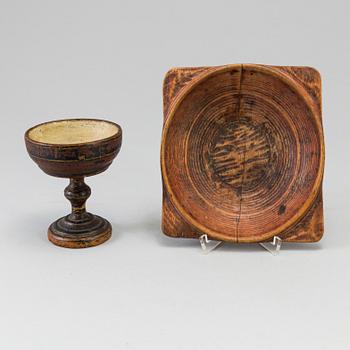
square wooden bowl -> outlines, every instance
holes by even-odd
[[[249,64],[234,64],[217,67],[183,68],[171,69],[166,75],[163,88],[164,102],[164,120],[161,153],[161,161],[163,185],[163,204],[162,229],[165,234],[174,237],[197,238],[204,233],[212,239],[234,242],[263,242],[278,236],[285,241],[296,242],[314,242],[320,240],[323,234],[322,182],[324,167],[324,145],[321,114],[321,76],[315,69],[307,67],[284,67]]]

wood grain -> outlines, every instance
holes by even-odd
[[[324,147],[321,116],[321,99],[320,76],[316,70],[306,67],[277,67],[257,65],[229,65],[220,67],[173,69],[166,76],[164,86],[164,122],[161,157],[163,184],[163,231],[172,237],[195,237],[205,232],[212,238],[235,242],[258,242],[271,239],[275,235],[281,235],[287,241],[317,241],[323,233],[322,196],[322,182],[324,162]]]
[[[68,248],[83,248],[95,246],[104,242],[111,237],[112,227],[106,219],[86,211],[85,204],[91,193],[90,187],[84,181],[85,177],[95,175],[106,170],[120,151],[122,140],[122,130],[119,125],[109,121],[94,119],[66,119],[39,124],[28,130],[25,134],[25,141],[27,150],[31,158],[46,174],[58,177],[69,178],[70,182],[64,192],[66,198],[71,202],[72,210],[70,214],[60,218],[50,225],[48,231],[48,239],[56,245]]]

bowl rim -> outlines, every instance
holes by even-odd
[[[119,124],[116,123],[109,120],[96,118],[64,118],[62,119],[57,119],[48,121],[35,125],[31,127],[25,132],[24,136],[25,140],[31,143],[38,145],[53,147],[79,147],[108,141],[122,136],[122,129]],[[43,125],[50,124],[55,122],[72,121],[90,121],[105,122],[113,125],[117,127],[118,132],[113,135],[106,138],[102,138],[94,141],[75,143],[53,143],[41,142],[33,139],[29,137],[29,133],[34,129]]]

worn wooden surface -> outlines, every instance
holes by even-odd
[[[112,230],[110,223],[105,219],[87,212],[86,209],[86,200],[90,197],[91,191],[89,186],[84,181],[84,177],[80,178],[71,178],[70,183],[66,188],[64,192],[66,198],[71,202],[72,208],[71,214],[63,217],[51,224],[48,230],[48,237],[51,242],[62,247],[73,248],[82,248],[99,245],[110,238]]]
[[[27,150],[30,156],[44,172],[52,176],[69,178],[70,182],[64,192],[66,198],[72,203],[72,213],[63,217],[51,224],[48,230],[48,237],[51,242],[59,246],[70,248],[84,248],[98,245],[109,239],[112,232],[112,228],[109,222],[100,216],[94,215],[86,211],[85,204],[91,193],[90,187],[84,181],[84,177],[100,173],[106,170],[120,151],[122,140],[122,130],[119,125],[107,121],[91,120],[82,119],[73,121],[92,122],[84,129],[89,129],[91,125],[96,130],[85,130],[80,133],[76,126],[65,128],[59,139],[56,131],[50,129],[50,125],[61,124],[56,121],[42,124],[29,129],[25,135],[25,139]],[[70,144],[66,143],[47,143],[51,140],[69,140]],[[106,130],[103,134],[98,126],[100,121]],[[61,122],[69,124],[71,120],[66,120]],[[110,124],[112,128],[106,128],[106,123]],[[118,130],[116,132],[110,129]]]
[[[187,68],[177,68],[169,71],[164,82],[164,122],[161,157],[163,184],[163,214],[162,227],[165,234],[175,237],[196,237],[205,232],[212,238],[233,242],[258,242],[271,239],[276,234],[286,241],[311,242],[319,240],[323,233],[322,183],[324,163],[324,147],[321,116],[321,84],[319,72],[310,67],[280,67],[239,64],[219,67]]]
[[[65,143],[59,144],[46,143],[44,138],[40,142],[32,139],[29,135],[34,130],[44,126],[58,122],[54,121],[52,122],[44,123],[36,126],[28,130],[25,134],[25,141],[28,153],[33,160],[44,172],[52,176],[67,178],[85,176],[91,176],[106,170],[120,151],[122,140],[122,129],[116,123],[110,123],[118,128],[119,132],[113,136],[90,142],[73,143],[69,144]],[[97,122],[100,120],[92,119],[87,119],[87,121],[93,121]],[[100,121],[104,124],[107,122],[102,120]],[[74,119],[79,121],[86,119]],[[64,123],[66,120],[62,120]]]

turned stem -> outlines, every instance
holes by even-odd
[[[71,202],[72,210],[71,214],[68,216],[69,220],[74,221],[81,221],[87,219],[87,214],[85,205],[86,201],[91,195],[91,190],[89,186],[84,182],[84,177],[76,177],[70,179],[69,185],[65,188],[64,193],[65,197]]]

